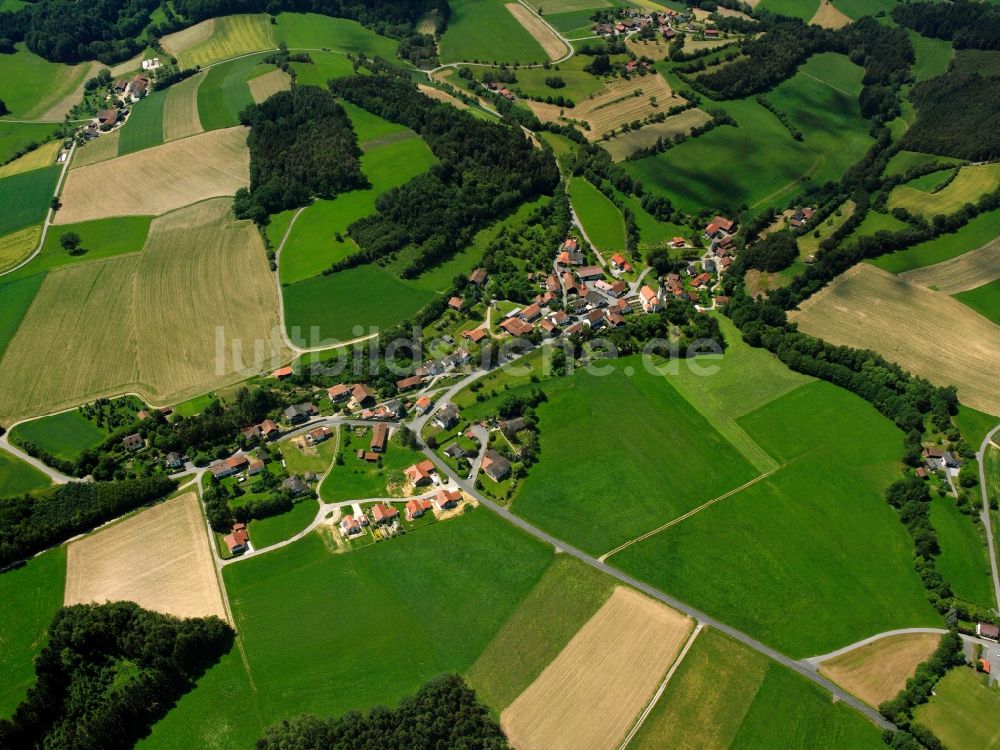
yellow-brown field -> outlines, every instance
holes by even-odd
[[[252,78],[248,82],[251,95],[255,102],[260,103],[276,93],[289,90],[291,85],[291,79],[289,75],[281,70],[273,70],[263,75]]]
[[[270,338],[279,328],[278,300],[260,236],[251,223],[233,220],[229,197],[197,204],[153,220],[143,252],[99,261],[77,263],[49,272],[0,362],[0,421],[44,414],[103,396],[135,391],[154,404],[174,403],[234,382],[252,372],[272,367],[274,354],[285,355],[281,345]],[[252,355],[259,339],[263,359],[254,366]],[[246,353],[237,358],[232,349],[238,342]]]
[[[983,246],[965,253],[955,258],[929,266],[902,273],[901,277],[912,283],[932,288],[950,295],[976,288],[1000,278],[1000,237]]]
[[[1000,327],[946,294],[929,290],[868,264],[859,264],[846,272],[805,302],[789,317],[805,332],[835,344],[871,349],[937,385],[956,385],[961,402],[986,413],[1000,413],[1000,372],[995,365],[1000,348]]]
[[[622,740],[637,716],[647,704],[681,649],[694,625],[689,618],[630,589],[618,588],[544,671],[502,714],[501,722],[512,746],[524,750],[578,750],[615,748]]]
[[[660,123],[654,123],[643,127],[639,130],[620,134],[600,144],[611,154],[614,161],[621,161],[625,159],[636,150],[654,145],[659,138],[669,139],[680,133],[689,134],[691,128],[699,126],[711,120],[711,116],[698,108],[687,110]]]
[[[164,36],[160,42],[172,56],[177,57],[182,68],[201,66],[228,59],[250,52],[274,48],[269,16],[261,13],[223,16],[215,19],[210,19],[178,32]]]
[[[659,74],[654,73],[643,76],[636,76],[630,79],[618,78],[600,92],[578,103],[574,109],[567,112],[572,119],[587,122],[591,129],[584,134],[590,140],[596,140],[606,133],[619,129],[623,124],[642,119],[659,111],[666,111],[672,106],[683,103],[683,99],[674,95],[666,81]],[[651,104],[654,97],[657,105]]]
[[[61,198],[63,206],[57,213],[55,223],[63,224],[121,215],[159,215],[211,197],[234,195],[237,189],[249,185],[249,154],[246,144],[246,128],[235,127],[200,134],[70,171]]]
[[[931,656],[940,641],[940,634],[930,633],[911,633],[884,638],[824,662],[820,665],[820,673],[874,707],[894,697],[905,687],[906,680],[914,674],[918,665]]]
[[[216,19],[212,18],[181,30],[164,36],[161,40],[161,44],[165,50],[173,56],[179,58],[181,54],[194,47],[205,42],[213,35]]]
[[[996,189],[1000,184],[1000,163],[963,166],[956,177],[943,189],[935,193],[924,192],[905,184],[897,186],[891,193],[887,205],[890,210],[899,207],[905,208],[911,212],[930,218],[938,214],[950,214],[959,210],[967,203],[975,203],[981,196]]]
[[[639,57],[645,56],[653,60],[662,60],[667,56],[669,45],[663,38],[659,37],[653,40],[641,40],[632,35],[625,40],[626,48]]]
[[[459,109],[467,109],[468,105],[447,92],[437,88],[424,84],[418,84],[417,87],[419,91],[430,98],[450,104]]]
[[[118,154],[120,132],[122,131],[118,129],[102,135],[75,149],[70,166],[71,172],[82,167],[115,158]]]
[[[564,121],[564,113],[572,112],[556,105],[530,100],[523,100],[523,102],[536,116],[542,122],[560,122]]]
[[[31,226],[4,236],[0,238],[0,272],[8,270],[17,265],[34,252],[38,245],[41,232],[41,226]]]
[[[512,2],[505,5],[507,9],[540,45],[551,61],[560,59],[569,51],[567,47],[543,20],[518,2]]]
[[[0,178],[6,177],[49,166],[55,163],[56,157],[61,148],[61,141],[55,141],[44,144],[13,161],[0,167]]]
[[[163,125],[164,141],[171,141],[197,134],[203,132],[197,105],[197,99],[198,89],[204,79],[206,74],[202,72],[170,87],[167,92],[163,112]]]
[[[144,608],[184,618],[214,615],[228,620],[216,575],[206,528],[197,495],[192,492],[152,507],[127,519],[70,544],[67,551],[67,573],[64,604],[116,601],[134,601]]]
[[[851,18],[846,15],[832,4],[830,0],[822,0],[821,4],[812,18],[809,23],[827,28],[838,29],[848,25],[853,22]]]

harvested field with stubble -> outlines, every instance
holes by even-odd
[[[104,134],[82,146],[78,146],[75,151],[69,168],[71,172],[82,167],[118,157],[120,129]]]
[[[961,167],[957,175],[947,186],[936,192],[926,192],[907,184],[899,185],[890,193],[887,205],[890,210],[899,207],[907,209],[912,213],[919,214],[929,219],[938,214],[950,214],[959,210],[967,203],[974,203],[985,194],[996,190],[1000,183],[1000,164],[983,164]]]
[[[234,195],[237,189],[249,185],[249,152],[246,145],[246,128],[234,127],[200,134],[70,171],[61,196],[63,206],[57,214],[55,224],[65,224],[113,216],[136,215],[159,215],[213,197]]]
[[[164,141],[172,141],[200,133],[204,130],[200,120],[197,96],[199,87],[204,79],[206,74],[202,72],[170,87],[167,92],[163,115],[163,129]]]
[[[158,505],[70,544],[67,556],[67,572],[64,605],[83,603],[126,600],[135,602],[144,608],[184,618],[215,615],[224,620],[228,620],[212,558],[210,545],[197,494],[191,492]]]
[[[809,22],[811,24],[833,29],[839,29],[852,23],[852,19],[846,15],[832,4],[830,0],[822,0],[821,4],[814,15]]]
[[[548,56],[550,61],[558,60],[569,51],[567,47],[541,18],[518,2],[512,2],[505,5],[507,9],[539,44]]]
[[[251,95],[255,103],[261,103],[275,93],[289,90],[291,86],[291,79],[289,75],[281,70],[275,70],[250,79],[248,83]]]
[[[656,123],[645,126],[638,130],[618,135],[607,141],[601,142],[602,146],[610,153],[614,161],[622,161],[634,152],[642,148],[646,148],[655,144],[659,138],[669,139],[679,133],[689,134],[692,128],[700,126],[712,119],[710,115],[698,108],[687,110],[660,123]]]
[[[468,105],[447,92],[437,88],[424,84],[418,84],[417,87],[420,92],[432,99],[450,104],[459,109],[468,109]]]
[[[835,344],[871,349],[937,385],[957,385],[960,401],[978,410],[993,414],[1000,413],[1000,374],[996,367],[997,354],[1000,350],[1000,327],[944,293],[929,290],[867,264],[860,264],[850,269],[808,300],[789,316],[805,332]],[[953,336],[929,338],[934,330],[951,331]]]
[[[901,277],[912,283],[932,288],[941,292],[951,295],[977,288],[1000,278],[1000,237],[982,246],[952,259],[902,273]]]
[[[143,252],[58,268],[48,274],[0,361],[0,418],[5,421],[47,413],[99,397],[136,391],[152,404],[174,403],[248,376],[252,362],[237,361],[232,349],[240,343],[249,358],[260,339],[265,359],[256,369],[269,367],[275,354],[286,354],[272,336],[279,328],[278,300],[260,236],[251,223],[234,221],[229,197],[197,204],[153,221]],[[225,352],[216,351],[218,333],[224,334]],[[62,364],[56,371],[49,366],[55,360]],[[41,371],[49,372],[52,377],[37,378]]]
[[[170,54],[178,58],[181,68],[203,66],[253,51],[273,49],[275,45],[268,14],[242,14],[210,19],[178,32],[162,37],[162,45]]]
[[[883,638],[820,664],[820,673],[875,708],[885,701],[895,697],[905,686],[906,681],[915,673],[917,666],[931,656],[940,641],[941,635],[934,633],[910,633]]]
[[[679,97],[675,97],[667,82],[657,72],[628,80],[621,78],[615,80],[598,94],[577,104],[570,114],[572,119],[586,121],[591,129],[584,134],[593,142],[610,131],[619,129],[624,123],[642,119],[658,111],[664,111],[685,101]],[[657,107],[651,104],[651,97],[656,97]]]
[[[681,649],[693,627],[693,622],[685,616],[630,589],[619,587],[544,671],[501,715],[501,723],[512,745],[520,750],[585,750],[617,747],[639,713],[646,705]]]

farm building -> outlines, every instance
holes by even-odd
[[[246,525],[242,523],[238,523],[233,526],[230,534],[225,537],[225,542],[231,554],[240,554],[246,551],[249,547],[249,536]]]
[[[708,238],[715,238],[722,234],[730,234],[736,223],[729,219],[721,216],[715,216],[713,220],[706,226],[705,235]]]
[[[249,462],[247,469],[248,476],[255,476],[265,469],[264,461],[258,458],[255,458]]]
[[[272,372],[272,377],[280,380],[288,377],[292,375],[294,371],[290,365],[286,367],[280,368]]]
[[[332,430],[326,426],[322,426],[309,431],[305,437],[305,441],[308,445],[313,446],[325,441],[332,436]]]
[[[477,268],[472,271],[469,277],[469,283],[478,286],[482,286],[485,282],[487,278],[487,272],[482,268]]]
[[[414,375],[396,381],[396,388],[401,392],[415,388],[420,386],[423,381],[422,376]]]
[[[488,335],[486,330],[481,328],[478,328],[470,330],[464,331],[461,334],[462,337],[467,339],[473,343],[477,343]]]
[[[375,453],[380,453],[384,452],[386,448],[389,430],[387,425],[383,423],[379,423],[374,426],[370,446],[370,450]]]
[[[996,640],[1000,639],[1000,627],[991,623],[977,622],[976,627],[976,634],[980,637],[992,640]]]

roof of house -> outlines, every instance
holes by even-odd
[[[658,301],[657,294],[647,285],[643,285],[640,290],[640,294],[641,298],[647,302],[653,302]]]
[[[439,507],[443,509],[447,506],[460,502],[463,496],[460,490],[450,490],[439,489],[435,495],[435,499]]]
[[[541,307],[536,302],[522,309],[520,316],[526,320],[530,320],[538,317],[541,313]]]
[[[490,449],[485,452],[481,467],[484,472],[491,476],[496,476],[508,473],[511,468],[510,462],[503,456],[494,450]]]
[[[516,336],[525,335],[531,332],[532,326],[518,318],[515,317],[506,319],[499,326],[512,335]]]
[[[395,381],[398,390],[404,390],[419,386],[422,382],[422,377],[415,375]]]
[[[381,446],[384,447],[386,443],[388,435],[388,426],[384,423],[379,423],[374,426],[371,443],[371,447]]]
[[[476,343],[488,335],[486,330],[481,328],[477,328],[471,330],[463,331],[461,336],[475,343]]]
[[[463,304],[462,297],[454,296],[449,299],[448,305],[454,309],[461,309]]]
[[[394,507],[381,503],[375,503],[372,507],[372,514],[376,522],[386,518],[394,518],[398,516],[398,510]]]
[[[346,396],[347,394],[351,392],[351,388],[343,383],[341,383],[327,389],[328,396],[332,399]]]
[[[482,268],[477,268],[472,271],[469,277],[469,282],[475,284],[480,284],[484,283],[487,277],[487,272]]]
[[[991,623],[979,622],[977,625],[978,632],[983,636],[995,638],[1000,634],[1000,627]]]
[[[272,372],[272,376],[276,378],[281,378],[289,376],[293,373],[293,369],[290,365],[286,367],[280,368]]]
[[[352,397],[359,402],[369,399],[374,399],[375,395],[369,387],[363,384],[356,384],[352,390]]]
[[[600,266],[585,266],[578,269],[577,272],[578,277],[582,279],[595,278],[602,277],[604,272]]]

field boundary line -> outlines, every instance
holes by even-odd
[[[653,695],[645,708],[634,723],[632,728],[618,747],[618,750],[624,750],[639,731],[665,691],[667,685],[692,646],[700,633],[705,627],[704,623],[698,622],[674,662],[668,670],[663,680]]]
[[[776,472],[784,466],[783,464],[756,477],[741,485],[694,508],[678,517],[615,548],[597,558],[600,562],[604,562],[611,556],[637,543],[645,540],[697,514],[711,506],[727,498],[744,490],[768,477]]]
[[[800,73],[805,76],[829,87],[847,96],[852,97],[853,95],[846,91],[834,85],[815,76],[805,72],[806,71],[799,70]]]

